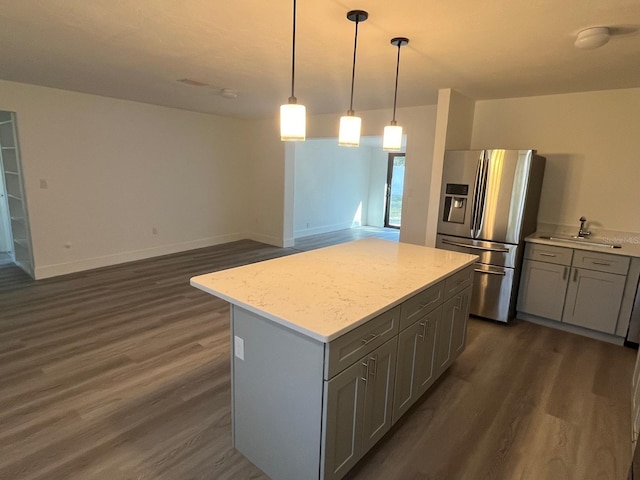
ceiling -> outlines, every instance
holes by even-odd
[[[346,19],[347,10],[362,9],[369,11],[369,19],[359,25],[354,111],[393,107],[396,48],[388,43],[393,36],[407,36],[411,41],[401,52],[398,106],[436,104],[437,89],[450,87],[474,99],[503,98],[596,90],[640,87],[640,1],[636,0],[343,0],[298,0],[296,72],[296,96],[310,114],[345,112],[349,104],[354,24]],[[0,75],[2,79],[247,119],[274,114],[290,95],[292,0],[0,0]],[[577,31],[590,26],[613,26],[610,43],[596,50],[577,50],[573,45]],[[219,94],[224,87],[237,91],[237,98],[227,99]],[[187,78],[207,85],[195,87],[179,81]]]

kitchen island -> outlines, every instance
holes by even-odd
[[[364,239],[191,278],[192,285],[231,303],[232,434],[235,447],[273,479],[341,479],[448,367],[464,349],[475,256],[466,254],[376,239]]]

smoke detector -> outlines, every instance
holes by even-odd
[[[593,49],[598,48],[606,44],[610,38],[610,32],[608,27],[592,27],[580,31],[577,36],[574,44],[576,48],[585,49]]]

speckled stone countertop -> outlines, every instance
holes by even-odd
[[[526,242],[543,244],[580,250],[584,250],[603,253],[633,257],[640,257],[640,243],[617,243],[624,238],[608,237],[590,237],[585,241],[612,243],[620,244],[622,248],[616,248],[593,246],[588,245],[577,242],[572,242],[558,241],[546,238],[540,238],[558,235],[554,233],[536,232],[525,239]]]
[[[476,262],[477,256],[421,246],[378,239],[364,239],[198,276],[191,279],[190,285],[322,342],[328,342],[353,329],[453,273]]]

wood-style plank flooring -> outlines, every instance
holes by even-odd
[[[294,248],[282,249],[248,241],[244,241],[34,282],[15,267],[0,267],[0,479],[261,479],[266,477],[231,446],[228,307],[226,303],[189,286],[190,276],[332,244],[358,237],[381,235],[372,228],[301,239]],[[630,380],[636,351],[519,321],[507,326],[474,319],[470,320],[467,350],[433,388],[347,476],[352,479],[624,479],[630,460]],[[397,239],[397,232],[384,231],[382,235]]]

